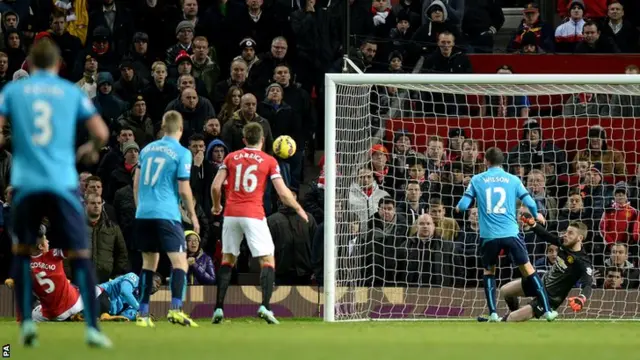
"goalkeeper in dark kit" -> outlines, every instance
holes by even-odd
[[[575,312],[582,310],[591,293],[593,270],[590,257],[584,250],[582,243],[587,235],[587,225],[576,221],[570,223],[566,231],[560,237],[550,233],[529,214],[525,214],[521,219],[525,229],[530,228],[541,240],[559,247],[556,264],[543,276],[542,282],[549,297],[550,306],[555,310],[562,304],[578,281],[581,287],[580,295],[568,299],[568,305]],[[523,296],[528,297],[536,297],[535,289],[524,288],[521,279],[517,279],[501,287],[500,294],[507,304],[510,311],[501,321],[516,322],[526,321],[534,318],[540,318],[543,314],[543,309],[535,298],[530,301],[528,305],[520,308],[518,298]]]

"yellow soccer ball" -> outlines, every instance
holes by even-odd
[[[273,148],[274,154],[278,157],[282,159],[286,159],[291,157],[295,154],[296,150],[296,142],[291,137],[286,135],[282,135],[275,139],[273,144]]]

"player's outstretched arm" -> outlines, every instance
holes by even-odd
[[[580,295],[568,299],[568,306],[575,312],[581,311],[585,305],[588,298],[590,298],[592,291],[593,277],[593,270],[590,265],[584,264],[582,267],[582,275],[580,279],[581,289]]]
[[[546,230],[542,224],[538,223],[532,215],[528,214],[523,214],[521,218],[522,223],[529,227],[538,237],[544,241],[554,245],[560,246],[562,242],[558,236],[551,233]]]
[[[78,148],[77,155],[78,160],[86,163],[93,164],[99,160],[99,153],[101,148],[107,143],[109,136],[109,130],[107,126],[100,115],[95,114],[86,121],[86,127],[90,135],[90,140]]]
[[[302,218],[307,222],[309,221],[306,213],[302,207],[297,201],[294,196],[286,185],[282,178],[276,178],[271,180],[281,200],[285,205],[294,209],[298,215]]]
[[[220,215],[222,211],[221,199],[222,193],[222,187],[226,179],[227,179],[228,173],[226,168],[220,168],[218,171],[210,189],[212,202],[213,206],[211,211],[213,215]]]
[[[475,198],[475,191],[473,185],[473,179],[474,181],[473,177],[469,184],[462,197],[456,206],[455,211],[457,212],[466,211],[469,207]]]
[[[187,213],[192,222],[194,228],[193,231],[199,234],[200,230],[200,227],[195,210],[195,205],[193,200],[193,196],[189,180],[178,180],[179,193],[181,198],[186,207]]]

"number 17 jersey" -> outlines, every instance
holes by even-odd
[[[178,188],[178,181],[189,181],[190,177],[192,161],[192,155],[190,151],[182,146],[178,141],[170,137],[166,136],[161,139],[148,144],[140,153],[138,168],[140,174],[138,188],[138,206],[136,212],[136,219],[160,219],[176,221],[181,223],[182,219],[179,208],[180,198]]]
[[[224,216],[253,218],[260,220],[265,218],[265,213],[263,204],[263,200],[267,182],[267,178],[275,179],[281,177],[279,166],[275,158],[259,150],[250,148],[246,148],[230,153],[224,160],[221,169],[226,169],[228,173],[226,184],[226,202],[224,212]]]

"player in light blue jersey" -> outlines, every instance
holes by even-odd
[[[548,321],[552,321],[558,316],[557,312],[551,309],[547,294],[539,277],[529,260],[525,244],[520,236],[520,230],[517,220],[516,200],[519,199],[541,222],[545,221],[544,217],[538,213],[537,205],[518,177],[508,173],[502,167],[504,156],[500,149],[493,147],[486,151],[485,158],[485,164],[489,170],[474,176],[456,208],[457,212],[467,210],[474,199],[478,210],[480,233],[480,248],[484,270],[484,286],[489,312],[489,321],[494,322],[500,321],[497,311],[495,291],[496,287],[495,270],[499,255],[502,250],[506,250],[509,254],[513,263],[518,266],[523,277],[522,283],[525,288],[536,294],[544,311],[544,316]]]
[[[98,285],[102,292],[108,299],[109,307],[108,314],[114,316],[122,316],[135,322],[137,313],[139,309],[139,303],[137,297],[139,293],[138,289],[139,285],[139,276],[133,273],[127,273],[107,282]],[[159,289],[161,278],[157,275],[155,275],[151,294],[153,294]]]
[[[180,198],[185,205],[195,231],[199,233],[199,225],[194,208],[194,203],[189,181],[192,161],[191,152],[179,143],[183,130],[183,118],[177,111],[168,111],[163,117],[162,126],[165,136],[161,139],[148,144],[141,152],[138,168],[134,177],[134,198],[137,204],[135,229],[137,245],[143,256],[143,264],[140,279],[140,303],[139,316],[136,324],[143,327],[153,327],[154,325],[149,316],[149,300],[153,283],[153,278],[158,264],[160,251],[166,252],[172,264],[171,285],[172,299],[168,319],[171,323],[194,327],[198,326],[182,310],[182,302],[186,286],[186,276],[188,268],[186,245],[179,206]]]
[[[32,47],[27,60],[32,73],[31,78],[8,84],[0,96],[0,127],[9,121],[12,131],[13,157],[11,184],[15,190],[12,206],[13,234],[17,241],[14,245],[14,270],[17,306],[21,319],[21,342],[26,346],[35,346],[37,342],[37,331],[31,317],[31,297],[30,256],[31,250],[36,244],[39,227],[44,217],[49,218],[52,247],[66,250],[74,272],[74,280],[79,286],[84,305],[84,313],[87,325],[86,340],[89,345],[97,347],[111,347],[111,341],[98,329],[97,316],[98,307],[95,297],[95,276],[85,224],[85,214],[80,201],[76,157],[86,162],[95,163],[98,158],[99,150],[108,139],[109,131],[88,97],[74,84],[59,77],[57,73],[61,59],[59,49],[50,40],[41,40]],[[82,123],[92,136],[92,140],[75,151],[75,136],[77,123]]]

